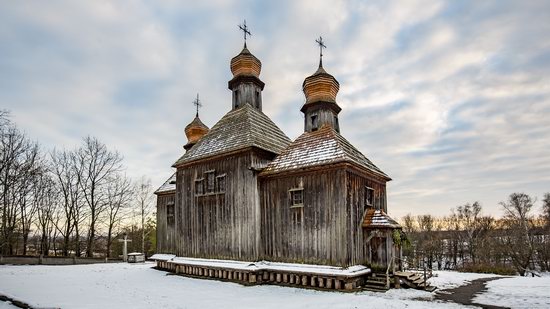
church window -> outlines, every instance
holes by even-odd
[[[226,175],[224,174],[225,175],[220,175],[216,177],[217,181],[217,189],[216,191],[221,193],[225,192],[226,188]]]
[[[208,171],[204,174],[206,174],[206,193],[213,193],[215,189],[215,176],[214,171]]]
[[[334,122],[335,130],[339,131],[339,123],[338,118],[335,114],[334,117]]]
[[[318,117],[317,115],[313,115],[310,117],[311,121],[311,127],[312,131],[316,131],[318,128]]]
[[[260,94],[257,90],[255,93],[255,103],[257,108],[261,107],[260,106]]]
[[[291,189],[290,192],[290,203],[291,207],[302,207],[303,205],[303,189]]]
[[[375,193],[374,189],[369,187],[365,187],[365,207],[372,207],[374,204],[374,193]]]
[[[195,180],[195,195],[200,195],[204,194],[204,179],[203,178]]]
[[[166,204],[166,213],[167,225],[170,226],[174,226],[175,222],[175,206],[173,202]]]
[[[235,90],[234,94],[235,96],[235,108],[239,107],[239,90]]]

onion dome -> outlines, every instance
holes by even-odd
[[[312,75],[306,78],[303,83],[303,91],[305,95],[306,99],[306,104],[317,102],[321,102],[336,103],[336,97],[339,90],[339,84],[337,80],[331,75],[325,71],[320,63],[318,70]]]
[[[252,76],[259,77],[261,70],[261,64],[260,60],[253,55],[247,48],[246,44],[242,51],[236,56],[231,59],[230,67],[232,73],[234,77],[241,76]]]
[[[205,135],[209,132],[209,128],[204,124],[202,122],[198,116],[198,113],[197,115],[192,122],[185,127],[185,133],[187,137],[188,141],[188,143],[183,147],[187,150],[188,150],[194,145]]]

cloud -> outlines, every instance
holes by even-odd
[[[304,101],[301,85],[304,78],[315,71],[319,58],[314,39],[322,34],[328,47],[324,54],[324,66],[342,85],[337,99],[343,110],[339,117],[343,135],[395,180],[388,184],[390,213],[395,216],[424,213],[445,214],[452,207],[479,199],[488,213],[500,215],[498,202],[512,192],[520,191],[539,196],[550,189],[550,154],[547,150],[550,140],[550,24],[550,7],[544,0],[521,3],[510,1],[402,1],[289,1],[267,2],[218,0],[193,2],[169,1],[97,1],[86,3],[59,1],[1,2],[0,7],[0,106],[11,110],[15,121],[31,136],[48,147],[73,147],[87,134],[93,135],[124,154],[130,176],[150,175],[158,186],[170,175],[172,162],[182,154],[186,140],[182,129],[195,115],[191,102],[199,91],[204,104],[200,117],[210,127],[230,109],[230,95],[226,83],[231,77],[228,61],[242,49],[242,39],[236,25],[246,18],[253,32],[248,48],[262,61],[264,111],[293,139],[303,131],[303,119],[299,110]]]

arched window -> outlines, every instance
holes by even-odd
[[[310,116],[311,122],[311,129],[312,131],[316,131],[318,128],[318,116],[316,115],[312,115]]]

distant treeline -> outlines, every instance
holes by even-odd
[[[542,212],[537,212],[535,208],[536,199],[524,193],[512,193],[505,202],[500,203],[505,215],[499,219],[482,214],[482,205],[478,202],[470,203],[451,209],[450,214],[444,217],[435,217],[431,215],[407,216],[402,218],[401,223],[407,239],[404,241],[403,250],[404,259],[412,265],[424,265],[432,269],[453,269],[466,271],[485,272],[508,274],[518,273],[524,275],[538,271],[550,271],[550,193],[546,193],[542,200]]]
[[[33,254],[71,256],[116,256],[112,250],[116,237],[124,232],[133,233],[133,245],[139,244],[137,251],[146,252],[154,247],[154,220],[150,220],[154,208],[151,181],[144,177],[135,182],[126,176],[124,171],[123,158],[118,152],[108,149],[107,146],[94,137],[84,137],[80,146],[73,149],[55,149],[47,152],[36,142],[27,137],[10,119],[7,111],[0,111],[0,255]]]

